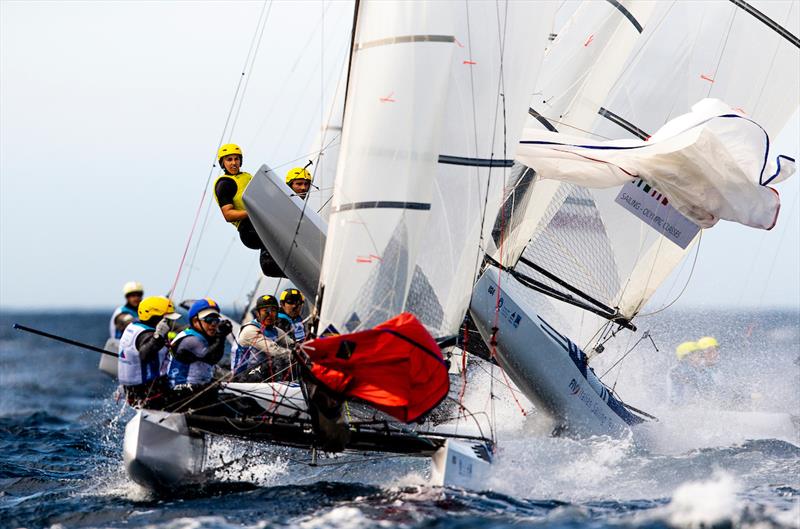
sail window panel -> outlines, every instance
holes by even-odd
[[[613,306],[621,285],[612,246],[608,239],[604,225],[591,195],[587,189],[569,184],[564,184],[544,215],[548,220],[537,227],[523,256],[579,290],[609,306]],[[568,296],[575,296],[562,286],[520,262],[516,269]]]

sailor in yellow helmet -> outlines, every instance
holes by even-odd
[[[311,174],[306,168],[298,167],[288,170],[286,177],[286,183],[299,198],[305,199],[310,188],[311,187],[313,178]]]
[[[305,325],[301,314],[305,300],[303,295],[298,289],[292,288],[288,288],[283,291],[280,296],[280,308],[277,321],[275,325],[296,342],[303,342],[306,337]]]
[[[698,349],[703,351],[703,359],[704,365],[708,367],[715,366],[719,360],[719,343],[714,337],[706,336],[701,338],[697,341]]]
[[[252,179],[252,175],[241,171],[243,157],[241,148],[235,144],[226,144],[219,149],[217,157],[220,166],[224,172],[216,180],[214,184],[214,196],[226,221],[230,223],[237,229],[241,241],[247,248],[260,250],[260,263],[263,274],[270,277],[285,277],[281,269],[265,248],[248,216],[242,197],[247,186]]]
[[[165,405],[164,397],[167,387],[165,375],[167,352],[167,336],[172,326],[172,322],[180,318],[171,300],[162,296],[151,296],[142,300],[137,309],[139,321],[130,324],[123,333],[119,343],[118,378],[125,391],[127,401],[131,406],[158,409]]]
[[[707,336],[696,341],[681,343],[676,349],[677,364],[669,370],[668,385],[670,402],[675,405],[692,405],[710,399],[714,399],[724,393],[719,386],[715,373],[719,356],[717,339]]]

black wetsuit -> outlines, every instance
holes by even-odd
[[[238,228],[239,237],[241,241],[247,248],[260,250],[260,264],[263,275],[271,277],[286,277],[277,263],[268,252],[264,246],[249,217],[240,221]],[[223,177],[219,179],[215,187],[215,192],[220,208],[226,205],[233,205],[233,199],[237,191],[237,185],[233,179]]]

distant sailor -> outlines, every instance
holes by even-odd
[[[167,335],[171,328],[172,322],[180,318],[180,314],[175,312],[173,303],[167,297],[153,296],[143,299],[138,306],[138,321],[129,325],[121,335],[119,347],[118,372],[119,383],[123,386],[128,404],[134,407],[142,407],[157,409],[163,407],[167,386],[162,370],[165,365],[167,353]]]
[[[172,341],[167,373],[171,395],[170,400],[172,409],[183,411],[209,405],[218,401],[216,387],[209,387],[213,381],[214,367],[221,359],[225,351],[225,338],[232,330],[231,322],[221,319],[219,305],[212,298],[204,298],[194,302],[189,311],[190,326],[178,334]]]
[[[716,348],[718,344],[713,338],[705,337],[696,342],[683,342],[676,349],[677,364],[670,369],[668,376],[668,389],[670,402],[674,405],[691,405],[707,399],[718,390],[713,370],[718,358],[718,353],[707,354],[706,350],[711,346]]]
[[[142,284],[138,282],[133,281],[125,283],[123,287],[123,293],[126,303],[114,310],[109,323],[109,338],[119,339],[127,326],[138,318],[137,310],[142,299],[144,291]]]
[[[305,199],[310,188],[311,187],[313,178],[310,172],[305,168],[296,167],[288,171],[286,177],[286,183],[299,198]]]
[[[303,320],[301,314],[304,302],[304,296],[298,289],[290,288],[283,291],[280,296],[280,309],[276,326],[283,331],[296,342],[300,343],[304,341],[306,337],[306,332]]]
[[[239,346],[232,356],[231,370],[234,375],[235,380],[241,381],[258,382],[292,380],[291,363],[291,351],[287,348],[292,344],[286,338],[284,333],[275,327],[278,311],[278,302],[274,296],[264,295],[259,297],[253,310],[255,318],[241,327],[238,339]],[[284,334],[284,338],[279,338],[279,334]]]
[[[260,250],[259,260],[263,275],[271,277],[285,277],[281,269],[265,248],[250,219],[242,198],[246,188],[252,178],[251,174],[240,171],[242,163],[242,151],[238,145],[232,144],[226,144],[221,147],[217,156],[220,167],[224,170],[224,174],[220,175],[214,183],[214,195],[226,221],[236,227],[241,241],[247,248]]]

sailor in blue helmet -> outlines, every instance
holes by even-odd
[[[271,295],[263,295],[258,298],[253,311],[254,319],[242,326],[238,338],[238,347],[232,356],[231,369],[235,380],[253,382],[292,380],[290,347],[293,340],[287,339],[286,334],[275,327],[279,309],[277,299]]]
[[[109,337],[115,339],[121,338],[123,332],[128,325],[138,319],[138,309],[139,305],[142,300],[144,291],[142,284],[136,281],[126,282],[123,288],[123,293],[126,303],[116,308],[111,317],[109,324]]]
[[[180,314],[176,313],[172,301],[164,296],[151,296],[143,300],[138,306],[138,321],[127,326],[120,339],[118,355],[118,382],[123,386],[128,404],[134,407],[144,407],[158,410],[164,406],[167,387],[163,374],[166,363],[168,336],[173,321],[180,318]]]
[[[190,326],[181,332],[172,340],[169,363],[167,367],[167,376],[172,393],[170,399],[173,409],[181,411],[204,406],[217,401],[216,388],[209,388],[213,380],[214,367],[221,359],[225,351],[225,337],[232,332],[231,322],[221,319],[219,305],[212,298],[203,298],[194,302],[189,311]]]
[[[301,312],[305,301],[302,293],[298,290],[294,288],[290,288],[283,291],[280,296],[280,309],[276,326],[290,337],[297,343],[303,342],[306,337],[306,332]]]

